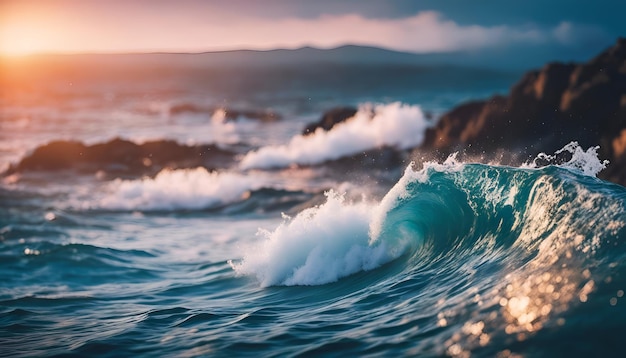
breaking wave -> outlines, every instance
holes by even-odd
[[[261,168],[274,168],[287,167],[294,164],[301,165],[313,165],[355,154],[371,149],[387,146],[403,149],[415,147],[423,141],[425,130],[431,125],[419,106],[402,104],[397,102],[386,105],[365,105],[361,106],[355,116],[345,122],[337,124],[329,132],[319,128],[312,134],[307,136],[299,135],[292,137],[288,144],[263,147],[256,151],[250,152],[242,159],[240,165],[242,169]]]
[[[603,256],[596,257],[600,251],[606,251],[624,243],[626,219],[626,190],[622,187],[604,182],[592,176],[607,164],[598,160],[594,148],[584,151],[574,143],[563,149],[572,155],[569,161],[557,166],[515,168],[480,164],[461,164],[452,157],[442,164],[426,163],[423,169],[415,171],[410,164],[404,175],[380,202],[349,202],[333,191],[328,192],[326,203],[303,211],[293,218],[286,217],[283,223],[272,231],[260,231],[261,241],[243,253],[241,260],[232,261],[231,265],[238,274],[255,276],[263,286],[280,285],[316,285],[329,283],[358,272],[370,270],[404,256],[410,269],[444,270],[441,265],[464,261],[471,257],[495,258],[500,266],[515,260],[512,267],[522,270],[530,268],[519,266],[526,262],[548,271],[555,262],[562,261],[569,268],[584,260],[603,261]]]

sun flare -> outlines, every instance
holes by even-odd
[[[0,54],[7,56],[21,56],[45,51],[50,48],[51,42],[50,33],[50,29],[42,23],[38,24],[30,22],[20,22],[16,19],[12,18],[0,25]]]
[[[4,56],[11,57],[16,57],[28,55],[42,51],[43,45],[35,39],[25,37],[21,38],[13,38],[6,41],[3,40],[0,46],[0,54]]]

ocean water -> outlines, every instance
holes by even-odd
[[[2,100],[0,163],[4,169],[51,139],[72,139],[94,144],[120,136],[139,143],[155,139],[174,139],[182,143],[215,143],[240,152],[233,166],[215,172],[202,168],[164,170],[153,177],[114,177],[65,171],[20,173],[2,177],[0,192],[0,357],[38,356],[410,356],[621,356],[626,323],[626,189],[594,177],[606,165],[594,150],[571,143],[564,147],[572,159],[562,164],[540,167],[532,163],[520,167],[460,162],[453,156],[441,163],[419,160],[390,168],[325,165],[329,161],[383,146],[405,149],[418,145],[438,114],[461,101],[504,90],[512,83],[508,76],[459,81],[416,76],[384,77],[378,68],[376,86],[369,88],[357,81],[344,84],[312,77],[276,77],[270,86],[248,73],[230,80],[144,74],[142,78],[93,77],[82,74],[12,85]],[[227,122],[220,111],[176,114],[168,110],[180,103],[277,111],[284,119],[262,124],[251,119]],[[300,131],[330,106],[360,105],[356,118],[329,131],[302,138]]]

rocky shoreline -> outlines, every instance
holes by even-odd
[[[534,159],[540,152],[553,153],[575,140],[583,147],[600,146],[598,153],[601,159],[609,159],[610,165],[598,175],[604,179],[626,185],[626,38],[620,38],[615,45],[583,64],[549,63],[539,70],[528,72],[511,89],[507,96],[496,95],[488,99],[461,104],[443,115],[434,127],[427,130],[424,142],[409,155],[413,158],[442,160],[456,151],[460,160],[494,161],[504,165],[519,165]],[[357,110],[349,107],[339,107],[326,112],[318,121],[307,126],[303,134],[309,134],[320,128],[330,130],[334,125],[349,120],[349,115]]]
[[[128,177],[147,175],[154,175],[164,168],[169,168],[173,169],[203,167],[212,170],[224,168],[232,164],[235,153],[220,148],[213,144],[187,146],[168,140],[151,141],[139,144],[123,139],[117,138],[107,142],[89,145],[76,141],[54,141],[37,148],[18,163],[13,165],[6,171],[5,175],[23,172],[73,170],[83,174],[95,174],[99,172],[109,175]]]
[[[406,164],[409,158],[442,160],[453,152],[459,152],[459,159],[489,161],[507,165],[518,165],[536,157],[540,152],[553,153],[572,141],[577,141],[583,148],[600,145],[598,153],[601,159],[609,159],[610,165],[598,176],[626,186],[626,38],[620,38],[615,45],[584,64],[549,63],[539,70],[528,72],[513,86],[507,96],[497,95],[485,100],[464,103],[444,114],[434,126],[426,131],[423,143],[412,150],[399,151],[389,147],[378,148],[334,161],[344,166],[356,167],[360,164],[392,171]],[[189,168],[201,166],[211,170],[227,168],[234,164],[237,153],[209,144],[187,146],[166,139],[140,144],[117,138],[108,142],[90,145],[72,141],[55,141],[39,147],[8,169],[5,175],[30,171],[74,170],[88,174],[102,172],[112,175],[125,176],[153,175],[164,168]],[[312,135],[318,128],[329,132],[337,124],[350,120],[358,110],[352,107],[338,107],[325,112],[318,122],[307,125],[302,132],[303,136]],[[258,118],[262,121],[272,121],[281,118],[274,114],[235,111],[230,114],[233,120],[240,116]],[[183,107],[177,111],[199,111],[196,107]]]
[[[586,63],[578,64],[549,63],[539,70],[529,72],[512,88],[508,96],[495,96],[489,99],[462,104],[442,116],[436,126],[427,132],[425,141],[419,149],[423,152],[436,152],[444,156],[459,150],[462,155],[491,157],[494,153],[504,151],[515,154],[511,164],[533,158],[540,152],[552,153],[572,141],[578,141],[583,148],[599,145],[599,157],[610,160],[610,166],[598,176],[626,186],[626,86],[626,38],[621,38],[611,47]]]

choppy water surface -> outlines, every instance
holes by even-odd
[[[452,95],[434,91],[423,104],[418,93],[399,102],[378,97],[374,104],[364,105],[355,122],[307,138],[297,135],[305,122],[317,118],[328,98],[313,96],[313,104],[304,111],[282,94],[282,110],[288,118],[276,123],[224,122],[215,113],[186,115],[129,110],[148,103],[131,96],[120,107],[111,104],[62,107],[56,102],[35,106],[17,95],[3,107],[2,127],[15,132],[13,139],[3,130],[3,165],[7,166],[44,142],[64,137],[93,142],[126,133],[123,124],[128,122],[129,139],[171,138],[186,142],[215,142],[247,149],[232,167],[214,172],[203,168],[170,170],[146,178],[113,178],[64,172],[23,173],[4,177],[0,191],[0,356],[270,356],[301,355],[506,356],[620,356],[626,318],[626,230],[626,188],[594,178],[603,165],[593,151],[569,145],[573,160],[558,166],[514,168],[496,165],[461,163],[450,157],[445,163],[418,162],[404,170],[344,169],[320,163],[380,146],[407,148],[419,144],[430,121],[423,111],[437,111],[443,98],[464,97],[464,91]],[[165,107],[190,98],[180,94],[160,103]],[[273,98],[269,95],[246,100],[261,107]],[[216,103],[213,97],[198,97],[192,101]],[[356,125],[365,112],[370,114],[369,122]],[[363,98],[356,96],[344,100],[353,104]],[[141,121],[127,121],[131,114]],[[60,120],[68,125],[59,131]]]

